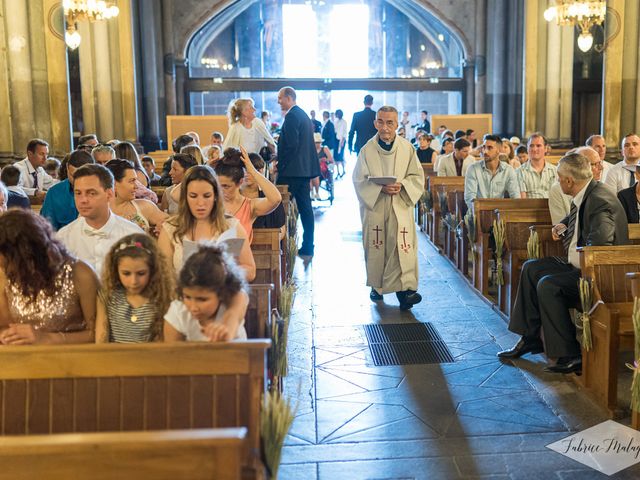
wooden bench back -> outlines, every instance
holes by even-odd
[[[479,232],[488,233],[493,223],[495,211],[505,212],[509,210],[541,210],[548,209],[548,199],[506,199],[502,198],[498,199],[484,199],[478,198],[474,200],[474,210],[478,218]]]
[[[153,480],[240,480],[242,453],[247,431],[244,427],[231,429],[207,429],[148,432],[133,432],[38,435],[0,438],[0,460],[3,466],[0,470],[0,480],[40,479],[55,480],[85,479],[100,480],[124,479]]]
[[[281,257],[279,253],[271,250],[258,250],[252,251],[256,267],[256,277],[252,283],[253,284],[273,284],[275,288],[276,302],[280,294],[282,284],[281,267]]]
[[[253,238],[251,244],[251,251],[260,250],[268,250],[280,252],[281,247],[280,236],[280,228],[253,228]]]
[[[631,284],[626,278],[627,273],[640,271],[640,247],[633,245],[619,246],[583,247],[579,248],[582,277],[594,279],[599,294],[599,298],[606,303],[618,303],[633,302]]]
[[[629,239],[632,244],[636,245],[640,244],[640,224],[628,224],[629,235]]]
[[[260,448],[259,419],[261,397],[265,389],[266,351],[270,344],[267,339],[222,344],[194,343],[121,345],[117,344],[16,347],[3,347],[0,374],[0,434],[5,435],[46,434],[56,433],[248,427],[248,436],[243,465],[255,465]]]
[[[273,284],[253,284],[250,286],[249,305],[245,317],[245,327],[248,338],[254,339],[261,338],[270,338],[268,325],[271,317],[271,311],[274,307],[275,297],[274,298],[275,289]]]
[[[551,225],[551,219],[549,209],[545,209],[509,210],[505,209],[495,211],[495,218],[505,222],[505,242],[509,250],[527,250],[527,245],[530,235],[530,226],[535,225]]]
[[[437,176],[437,172],[435,172],[433,168],[433,164],[421,164],[424,173],[425,183],[425,188],[429,187],[428,186],[429,178]]]

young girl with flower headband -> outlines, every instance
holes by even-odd
[[[163,318],[174,296],[174,286],[173,275],[169,270],[168,263],[158,249],[155,240],[145,234],[133,234],[124,237],[112,247],[106,258],[103,271],[102,288],[98,300],[98,307],[96,323],[96,343],[138,343],[162,340]]]
[[[164,331],[164,342],[187,341],[201,341],[216,342],[247,338],[244,326],[244,315],[248,304],[247,287],[243,274],[231,255],[227,254],[224,247],[211,244],[200,244],[197,252],[188,258],[179,275],[178,288],[179,300],[174,300],[165,316]],[[240,316],[224,315],[228,308],[240,295],[244,300],[244,310]]]

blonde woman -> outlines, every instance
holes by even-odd
[[[275,143],[271,135],[262,121],[255,116],[256,110],[252,99],[246,99],[240,98],[231,102],[228,112],[229,125],[229,129],[223,145],[223,151],[230,147],[238,148],[242,147],[249,153],[259,153],[260,149],[266,144],[272,152],[275,152]]]

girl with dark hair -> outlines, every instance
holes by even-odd
[[[0,215],[0,344],[9,345],[77,343],[92,342],[96,310],[98,279],[89,265],[71,255],[60,241],[54,237],[52,228],[45,219],[28,210],[14,209]]]
[[[145,234],[133,234],[125,237],[113,245],[106,258],[102,276],[102,288],[98,303],[96,326],[96,343],[114,342],[119,343],[141,343],[162,340],[163,318],[174,296],[174,286],[173,275],[164,256],[159,252],[155,240]]]
[[[155,234],[168,216],[168,215],[160,210],[157,205],[148,200],[135,198],[135,190],[137,181],[133,164],[129,160],[114,159],[105,164],[106,168],[110,170],[113,175],[115,180],[114,189],[115,194],[110,203],[111,210],[116,214],[136,224],[147,233]]]
[[[254,280],[256,273],[256,267],[245,230],[237,219],[233,217],[226,218],[222,192],[213,170],[207,166],[202,165],[191,167],[184,178],[182,185],[178,213],[164,222],[159,238],[159,248],[172,263],[175,272],[179,272],[184,262],[184,246],[186,242],[190,247],[193,243],[212,242],[222,242],[232,239],[244,239],[238,258],[238,263],[244,270],[248,281]]]
[[[241,150],[234,148],[227,148],[222,159],[217,163],[215,170],[223,193],[225,212],[239,220],[246,232],[250,243],[253,237],[253,222],[258,217],[267,215],[276,209],[282,201],[282,197],[276,186],[264,177],[253,165],[246,151],[241,146]],[[240,190],[245,176],[246,169],[246,175],[250,176],[264,194],[264,198],[250,198],[243,196]]]
[[[173,301],[164,318],[164,342],[187,341],[201,341],[216,342],[247,338],[244,326],[245,307],[239,316],[229,317],[224,315],[234,298],[239,295],[246,297],[247,287],[242,273],[231,256],[221,246],[207,245],[200,245],[197,252],[188,259],[180,273],[178,284],[178,292],[180,299]]]
[[[181,190],[181,183],[187,170],[197,164],[197,160],[191,155],[187,153],[179,153],[170,156],[171,166],[169,174],[171,178],[172,185],[165,190],[160,205],[161,210],[170,214],[176,214],[178,211],[178,207]]]

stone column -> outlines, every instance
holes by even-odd
[[[523,110],[524,134],[527,138],[532,133],[537,130],[537,102],[538,78],[537,73],[539,21],[542,13],[538,1],[526,1],[525,6],[524,23],[526,27],[525,31],[524,48],[524,106]]]
[[[35,135],[40,138],[46,139],[52,146],[52,150],[57,147],[52,143],[51,114],[49,102],[49,91],[47,71],[47,61],[45,47],[45,37],[42,31],[46,28],[43,21],[44,17],[43,10],[43,2],[31,1],[29,5],[28,22],[29,20],[28,30],[31,58],[32,90],[32,94],[34,107]]]
[[[112,62],[112,55],[110,49],[108,27],[106,21],[100,21],[93,24],[93,42],[92,42],[95,73],[95,87],[97,122],[97,131],[99,138],[106,139],[111,139],[116,137],[114,121],[113,94],[111,76],[111,71],[113,67],[117,68],[117,62]]]
[[[133,142],[137,141],[138,135],[136,95],[135,76],[136,75],[133,51],[133,19],[131,5],[131,0],[119,0],[118,5],[120,12],[117,23],[118,31],[117,44],[118,42],[119,66],[120,87],[121,95],[120,100],[121,104],[122,120],[121,126],[122,132],[121,136],[125,139]]]
[[[6,19],[5,25],[8,47],[7,56],[10,98],[11,123],[13,132],[13,140],[12,147],[15,152],[23,153],[28,142],[36,134],[33,97],[33,79],[32,75],[29,30],[28,5],[26,0],[11,0],[10,18],[6,16],[9,5],[5,4],[4,14]]]
[[[486,0],[478,0],[476,3],[476,33],[474,38],[475,42],[475,58],[473,62],[475,66],[475,83],[474,87],[475,95],[474,104],[475,111],[468,113],[483,113],[487,110],[485,109],[486,91],[486,40],[487,34],[486,13],[487,9]]]
[[[143,122],[140,140],[146,150],[150,151],[160,149],[162,144],[160,133],[160,124],[158,102],[158,71],[156,46],[159,39],[155,28],[157,11],[157,4],[152,0],[139,0],[139,21],[141,36],[141,44],[145,50],[141,52],[142,68],[142,79],[144,95],[144,101]]]
[[[44,32],[49,109],[51,113],[51,135],[50,140],[53,147],[53,153],[58,155],[70,151],[72,147],[72,135],[69,84],[68,66],[66,46],[64,40],[53,34],[48,24],[50,11],[55,8],[58,15],[62,16],[62,11],[59,0],[44,0],[43,19],[45,27]]]
[[[604,53],[603,74],[602,119],[601,131],[605,138],[608,146],[614,149],[619,148],[621,137],[622,89],[623,55],[624,51],[625,27],[624,22],[620,27],[621,31],[615,39],[609,43]],[[625,0],[608,0],[608,7],[614,9],[619,13],[621,18],[625,19]],[[605,25],[605,38],[611,35],[611,25]]]
[[[7,36],[5,34],[5,0],[0,0],[0,124],[6,126],[5,128],[0,128],[0,162],[3,163],[13,157],[13,129],[11,111],[11,104],[9,86],[9,72]]]
[[[165,107],[167,115],[175,115],[177,110],[176,103],[176,89],[175,66],[175,50],[173,42],[173,19],[172,15],[173,7],[173,0],[162,0],[162,18],[163,26],[162,30],[163,36],[163,46],[164,54],[163,58],[165,93]]]
[[[621,109],[621,119],[620,134],[623,135],[627,133],[637,131],[638,121],[638,117],[637,113],[638,107],[637,94],[639,59],[640,52],[638,51],[639,37],[638,15],[640,14],[640,7],[639,2],[627,1],[625,4],[624,16],[622,17],[623,23],[624,47],[622,69],[621,94],[621,105],[627,106],[636,105],[636,109],[627,107]]]

